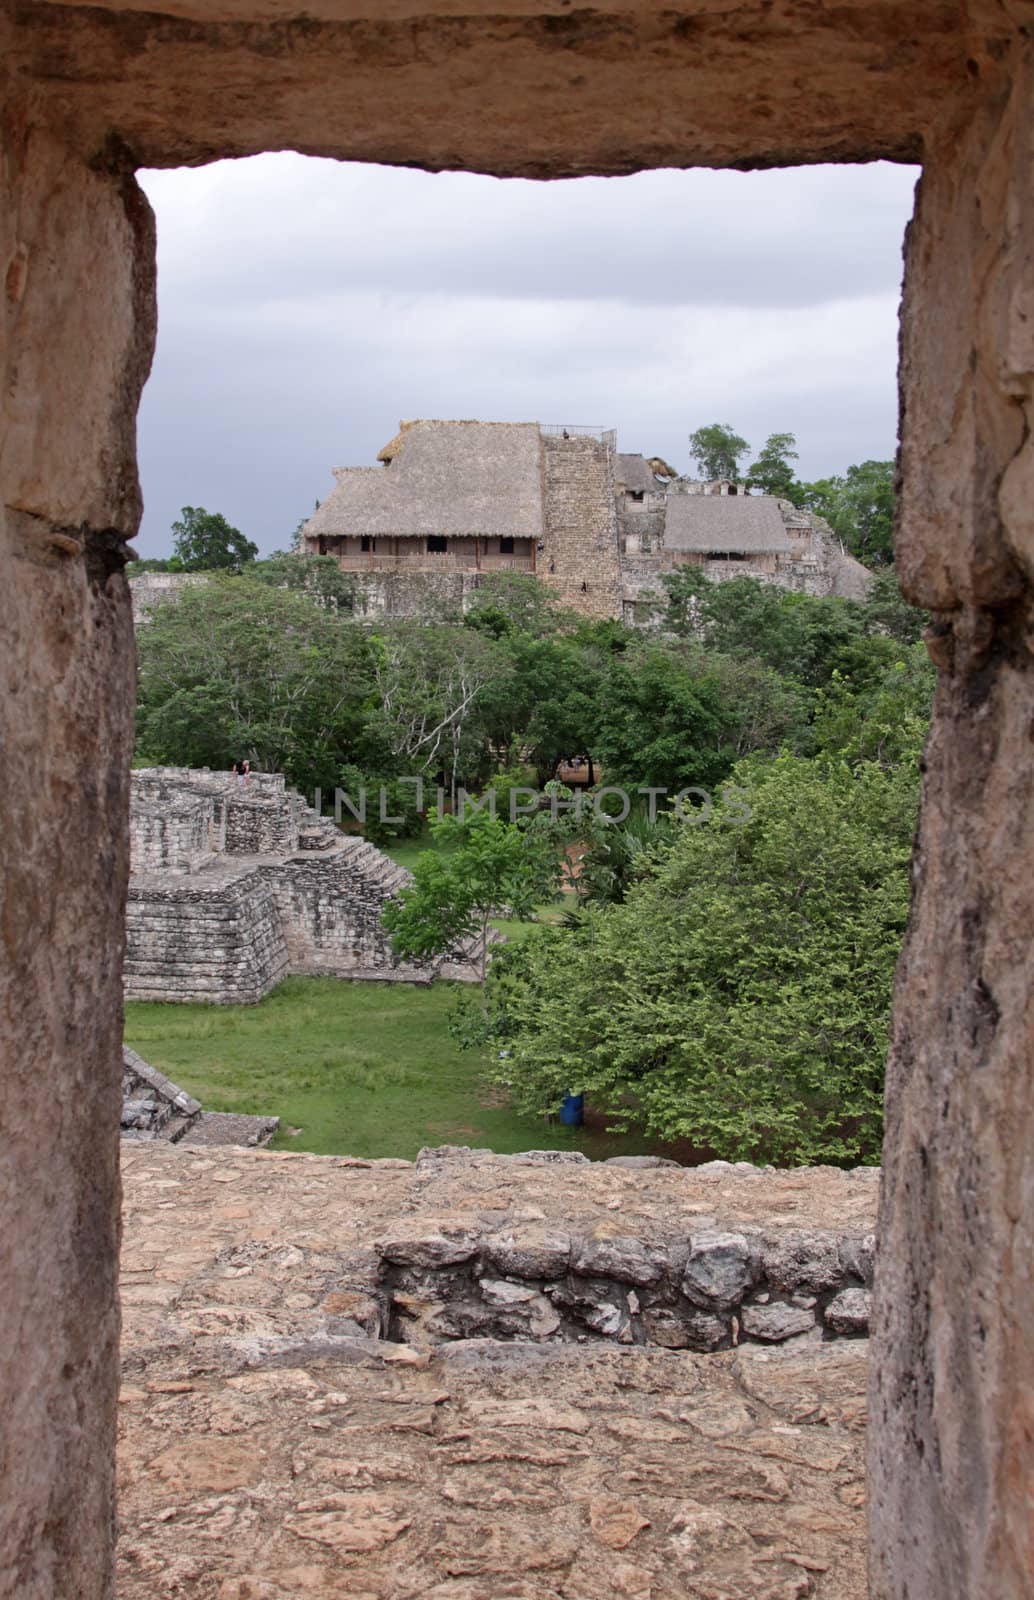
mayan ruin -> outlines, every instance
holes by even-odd
[[[442,604],[463,610],[485,574],[502,571],[533,574],[574,612],[646,623],[662,603],[661,577],[683,565],[697,566],[712,578],[748,576],[801,592],[863,598],[870,577],[817,516],[771,495],[754,494],[727,480],[701,481],[678,478],[658,459],[619,453],[614,430],[573,426],[463,421],[402,422],[398,435],[378,453],[379,468],[335,468],[335,489],[302,528],[303,547],[309,554],[333,556],[357,584],[357,608],[370,615],[421,615]]]
[[[290,973],[326,974],[358,980],[429,983],[435,975],[463,976],[465,959],[416,965],[396,963],[380,922],[382,906],[408,883],[408,874],[364,838],[344,835],[285,786],[283,774],[251,774],[246,788],[237,786],[232,774],[157,769],[134,772],[130,815],[132,864],[127,903],[126,998],[133,999],[228,1004],[257,1002]]]
[[[1034,877],[1034,26],[1030,0],[845,0],[840,6],[535,0],[8,0],[0,9],[2,264],[3,830],[3,1489],[0,1508],[2,1600],[699,1600],[1028,1600],[1034,1568],[1034,1008],[1030,1007]],[[924,646],[936,675],[891,1020],[881,1168],[633,1167],[447,1152],[409,1162],[119,1136],[124,1083],[141,1117],[166,1115],[158,1086],[126,1072],[122,1032],[132,843],[156,940],[180,948],[183,986],[246,984],[229,938],[212,967],[190,947],[190,901],[232,926],[241,873],[266,902],[257,988],[286,963],[379,966],[365,915],[322,924],[326,882],[379,896],[350,840],[322,849],[285,788],[238,809],[191,773],[132,777],[137,660],[127,567],[143,514],[136,420],[158,337],[156,223],[137,174],[286,151],[344,161],[539,182],[689,168],[732,170],[889,162],[922,168],[903,251],[893,576],[903,598],[928,613]],[[597,620],[623,617],[667,558],[765,570],[806,586],[810,535],[744,498],[656,489],[603,438],[529,426],[503,454],[525,499],[517,527],[483,515],[472,476],[440,483],[445,525],[426,528],[374,505],[321,537],[399,542],[363,580],[375,606],[414,576],[401,558],[422,538],[461,587],[480,560],[535,562],[535,574]],[[436,426],[423,423],[364,482],[398,483]],[[652,271],[652,217],[627,217],[637,270]],[[343,219],[354,235],[378,225],[365,204]],[[817,554],[818,583],[853,582]],[[285,225],[272,207],[258,256]],[[146,934],[133,982],[147,980]],[[191,371],[192,398],[215,377]]]

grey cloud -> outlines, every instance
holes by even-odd
[[[305,294],[367,288],[507,299],[517,296],[555,300],[630,299],[642,304],[800,305],[899,286],[900,246],[915,174],[885,165],[756,173],[666,170],[628,177],[544,183],[366,167],[284,156],[260,158],[265,193],[259,205],[246,192],[207,217],[208,244],[180,266],[194,277],[201,298],[253,291],[259,281],[272,285],[281,302]]]
[[[438,177],[276,157],[189,173],[145,175],[159,219],[160,348],[141,412],[141,457],[147,508],[140,553],[167,553],[170,521],[185,502],[221,510],[267,549],[284,544],[295,524],[330,487],[332,465],[369,462],[403,416],[435,415],[588,422],[618,427],[624,448],[658,452],[687,467],[686,432],[705,420],[730,420],[757,446],[776,428],[797,432],[804,476],[816,476],[893,449],[895,429],[895,318],[901,235],[910,205],[911,172],[884,167],[763,174],[662,173],[558,185],[515,184],[461,174]]]

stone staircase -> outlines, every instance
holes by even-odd
[[[332,819],[325,816],[306,804],[300,814],[298,834],[298,848],[302,851],[325,851],[336,845],[342,836]]]

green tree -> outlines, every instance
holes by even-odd
[[[835,668],[850,672],[855,659],[852,654],[865,637],[865,623],[860,605],[836,596],[820,597],[789,591],[747,576],[715,583],[697,569],[685,567],[664,578],[668,594],[667,626],[674,632],[694,637],[711,650],[739,659],[754,658],[782,677],[815,687],[826,681]]]
[[[174,765],[228,767],[236,757],[247,757],[260,769],[284,771],[292,782],[307,790],[319,786],[331,792],[345,763],[367,759],[366,728],[374,682],[370,649],[364,630],[321,606],[306,592],[267,585],[247,576],[217,578],[185,590],[174,604],[160,607],[138,635],[137,749],[151,760]]]
[[[510,572],[486,573],[463,620],[466,626],[498,638],[523,632],[537,639],[554,635],[567,615],[559,607],[555,596],[536,577]]]
[[[739,477],[739,460],[750,451],[749,443],[735,432],[731,426],[716,423],[699,427],[689,435],[690,454],[696,462],[704,479],[727,478],[734,481]]]
[[[424,958],[452,951],[474,939],[483,998],[488,966],[488,937],[492,918],[501,915],[525,919],[555,892],[561,868],[558,853],[546,834],[528,832],[480,808],[463,816],[445,815],[430,824],[436,849],[420,853],[413,870],[413,884],[382,911],[382,922],[391,937],[393,952],[400,958]]]
[[[895,569],[891,566],[884,566],[877,569],[867,592],[862,608],[866,627],[871,632],[881,632],[903,644],[912,644],[919,641],[930,620],[927,612],[910,604],[902,597]]]
[[[802,502],[804,487],[797,481],[792,463],[799,460],[794,433],[771,433],[759,454],[758,458],[748,469],[747,481],[750,486],[760,488],[764,493],[787,499],[797,504]]]
[[[378,770],[410,775],[441,775],[452,790],[487,774],[484,710],[489,690],[500,694],[508,672],[507,654],[495,639],[462,626],[404,621],[388,624],[370,636],[375,691],[367,727],[371,743],[382,752]]]
[[[893,561],[893,534],[895,510],[895,467],[893,461],[869,461],[848,467],[846,474],[803,485],[802,504],[825,519],[853,556],[868,566],[886,565]]]
[[[258,547],[233,526],[219,513],[210,513],[202,507],[182,507],[181,518],[172,524],[175,554],[186,571],[204,571],[225,570],[238,572],[258,556]]]
[[[149,572],[166,572],[170,570],[170,560],[165,558],[144,558],[127,562],[126,569],[127,578]]]
[[[249,575],[258,581],[274,586],[305,591],[321,604],[333,610],[352,612],[355,600],[355,582],[352,576],[342,571],[338,563],[333,557],[292,552],[275,552],[267,559],[255,562],[249,569]]]
[[[795,1163],[875,1161],[880,1153],[883,1072],[894,969],[908,911],[910,841],[918,801],[915,752],[897,768],[795,757],[754,758],[736,769],[736,814],[717,806],[711,822],[679,826],[675,841],[620,905],[588,908],[575,928],[542,928],[494,963],[488,982],[490,1036],[509,1050],[504,1072],[517,1108],[525,1111],[550,1109],[567,1090],[581,1090],[620,1126],[631,1120],[660,1138],[684,1138],[723,1157]]]
[[[592,748],[610,782],[634,789],[645,786],[664,787],[673,795],[685,787],[713,788],[727,776],[735,760],[753,749],[797,742],[806,720],[806,698],[799,688],[754,659],[738,661],[701,648],[695,640],[674,645],[638,640],[630,650],[614,658],[602,675]]]
[[[893,648],[893,658],[869,681],[851,681],[835,672],[829,685],[816,695],[815,736],[818,750],[856,765],[866,761],[879,763],[883,768],[895,768],[910,761],[921,746],[929,726],[936,674],[923,644]]]

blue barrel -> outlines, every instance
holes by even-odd
[[[584,1098],[582,1093],[576,1094],[568,1093],[563,1099],[560,1109],[560,1120],[563,1125],[580,1128],[583,1124]]]

